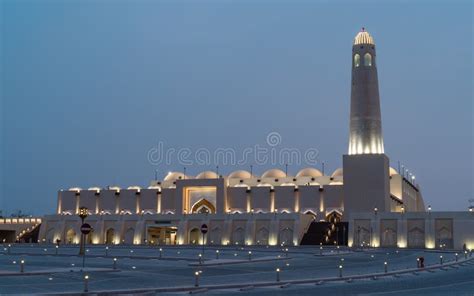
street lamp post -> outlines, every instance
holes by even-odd
[[[85,207],[81,207],[80,209],[79,207],[79,212],[78,216],[80,217],[81,221],[81,225],[85,223],[84,222],[88,215],[88,209]],[[85,236],[81,231],[81,238],[79,254],[80,255],[84,256],[85,254]]]

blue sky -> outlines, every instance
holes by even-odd
[[[214,150],[220,147],[232,147],[239,151],[265,142],[267,134],[274,131],[281,135],[281,147],[292,147],[303,150],[316,147],[329,172],[342,166],[342,155],[347,152],[350,87],[351,41],[363,25],[372,34],[376,41],[385,150],[395,168],[398,160],[410,168],[421,185],[425,200],[435,210],[465,210],[473,193],[473,60],[472,3],[467,1],[248,1],[23,1],[1,0],[1,169],[1,206],[5,213],[20,209],[32,214],[54,213],[57,189],[73,187],[148,185],[157,170],[161,178],[169,171],[184,169],[180,163],[153,165],[148,158],[148,151],[161,140],[167,147]],[[242,166],[219,165],[224,174],[239,168],[248,169],[250,162]],[[194,165],[186,169],[192,176],[212,166]],[[272,165],[254,166],[254,173],[261,173]],[[289,173],[296,173],[303,165],[289,165]]]

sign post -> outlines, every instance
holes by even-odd
[[[84,250],[83,254],[82,267],[85,268],[85,243],[87,236],[92,230],[92,226],[86,223],[85,223],[83,224],[82,224],[80,229],[82,234],[84,237],[83,242],[82,240],[83,245],[84,246],[82,246]]]
[[[208,231],[208,226],[206,224],[202,224],[201,226],[202,240],[202,253],[204,256],[204,252],[205,248],[204,250],[205,235]]]

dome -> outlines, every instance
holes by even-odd
[[[285,178],[286,176],[285,172],[279,169],[272,169],[268,170],[262,174],[262,178]]]
[[[247,179],[252,178],[252,176],[249,171],[243,170],[239,170],[231,173],[228,177],[229,178],[243,179]]]
[[[395,175],[399,174],[394,168],[390,167],[389,170],[389,176]]]
[[[301,170],[297,173],[296,177],[318,177],[323,176],[321,172],[317,169],[313,168],[306,168]]]
[[[164,177],[164,181],[175,181],[179,179],[191,179],[191,177],[186,175],[186,177],[183,173],[179,172],[169,172],[165,178]]]
[[[343,168],[339,168],[335,170],[331,176],[332,178],[337,177],[343,177]]]
[[[215,172],[211,171],[205,171],[203,172],[202,172],[196,176],[196,179],[217,179],[218,177],[218,176]]]
[[[354,39],[354,45],[364,44],[368,44],[375,45],[374,40],[370,34],[366,31],[365,32],[365,28],[361,28],[363,29],[358,33]]]

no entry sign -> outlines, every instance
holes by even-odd
[[[202,234],[206,234],[208,231],[208,226],[206,224],[202,224],[201,227],[201,232]]]
[[[90,233],[92,229],[91,225],[90,225],[86,223],[82,224],[80,229],[83,235],[84,234],[86,235]]]

